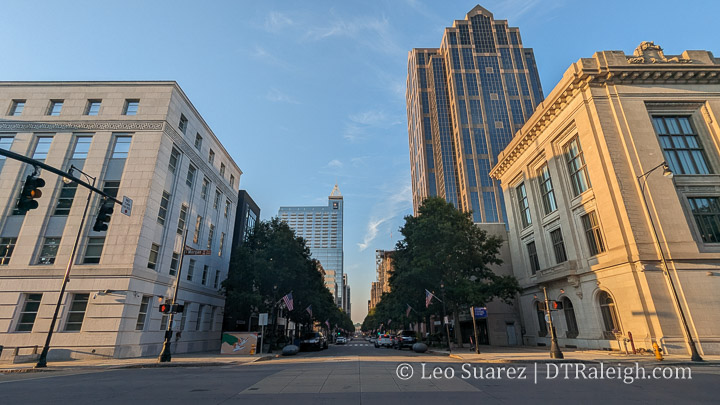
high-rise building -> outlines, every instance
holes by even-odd
[[[241,244],[246,241],[250,233],[254,228],[260,216],[260,208],[251,197],[246,190],[240,190],[238,194],[238,198],[233,236],[233,248]]]
[[[75,166],[74,177],[86,179],[79,169],[96,179],[96,187],[121,199],[126,195],[134,201],[130,217],[122,214],[116,206],[106,231],[93,229],[101,198],[91,194],[87,221],[80,227],[89,190],[44,170],[39,174],[46,182],[36,208],[25,213],[15,210],[22,183],[33,166],[8,158],[0,158],[0,341],[3,360],[13,357],[13,347],[44,345],[65,273],[79,232],[79,246],[47,359],[148,356],[160,354],[169,318],[158,311],[159,304],[170,300],[179,275],[178,303],[185,304],[185,311],[175,317],[172,352],[218,350],[225,299],[220,290],[228,270],[241,171],[177,83],[171,81],[143,82],[0,82],[0,147],[63,170]],[[188,230],[186,245],[198,250],[211,250],[211,255],[186,256],[180,261],[183,235]]]
[[[465,20],[455,21],[452,27],[446,28],[439,48],[418,48],[409,52],[407,86],[406,93],[414,214],[426,197],[440,196],[462,211],[472,211],[476,223],[491,223],[506,222],[502,193],[498,181],[489,176],[490,169],[497,161],[497,157],[543,99],[543,95],[532,49],[523,47],[518,28],[508,26],[507,21],[494,19],[492,13],[478,5],[466,15]]]
[[[376,277],[381,289],[381,294],[390,292],[389,278],[394,268],[393,258],[396,251],[376,250]]]
[[[306,206],[280,207],[278,214],[281,220],[285,221],[296,234],[306,240],[307,245],[310,249],[312,257],[320,261],[327,275],[334,275],[335,285],[335,303],[340,308],[347,309],[343,298],[345,294],[345,286],[343,276],[343,198],[336,183],[328,199],[328,206]],[[330,286],[327,279],[326,286]]]

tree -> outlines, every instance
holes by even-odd
[[[472,222],[471,213],[460,212],[443,199],[434,197],[425,200],[419,210],[419,216],[405,216],[405,224],[400,230],[404,238],[397,243],[394,259],[394,271],[389,280],[391,292],[384,295],[374,314],[375,320],[382,322],[384,317],[406,323],[423,320],[428,322],[431,315],[442,315],[442,304],[435,298],[426,310],[424,293],[426,289],[445,301],[448,312],[454,315],[457,342],[461,342],[458,312],[471,306],[483,306],[495,297],[510,302],[520,290],[517,281],[513,276],[498,276],[489,266],[501,264],[498,254],[504,240],[495,236],[490,236]],[[413,308],[410,317],[406,316],[407,304]]]

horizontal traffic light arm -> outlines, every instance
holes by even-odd
[[[84,181],[73,176],[69,173],[56,168],[34,159],[0,148],[0,155],[32,165],[36,167],[39,167],[50,172],[69,179],[93,191],[118,204],[122,205],[122,201],[113,197]]]

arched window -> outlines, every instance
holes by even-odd
[[[539,330],[538,335],[539,337],[543,337],[547,336],[548,332],[547,326],[545,318],[545,310],[542,308],[544,307],[541,302],[536,302],[535,305],[539,326]]]
[[[600,307],[603,320],[604,331],[603,334],[605,339],[615,339],[615,333],[620,331],[619,320],[616,310],[613,298],[605,291],[601,291],[598,297]]]
[[[566,334],[567,338],[576,338],[579,333],[578,327],[572,303],[570,299],[565,296],[562,300],[564,313],[567,326],[567,332]]]

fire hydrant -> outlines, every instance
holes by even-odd
[[[652,344],[653,349],[655,356],[658,361],[662,361],[663,360],[662,349],[658,346],[657,342],[653,341]]]

